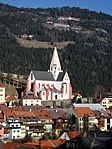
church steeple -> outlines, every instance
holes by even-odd
[[[55,80],[57,79],[59,72],[62,72],[61,67],[61,66],[58,54],[57,49],[56,47],[55,47],[52,58],[50,66],[50,73],[51,71],[53,75]]]

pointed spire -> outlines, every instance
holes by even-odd
[[[52,58],[50,66],[50,73],[51,71],[53,75],[55,80],[57,79],[59,72],[62,72],[61,67],[61,66],[58,54],[57,49],[56,47],[55,47]]]
[[[50,66],[54,64],[58,64],[56,65],[61,68],[60,62],[57,50],[57,48],[55,47],[52,58],[51,65]]]

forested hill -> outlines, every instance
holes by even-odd
[[[29,74],[30,70],[34,69],[37,70],[48,70],[52,55],[53,49],[51,49],[46,46],[46,48],[31,48],[25,47],[18,43],[18,38],[32,42],[37,41],[49,42],[49,44],[54,45],[58,42],[72,41],[72,44],[69,44],[62,49],[58,50],[63,70],[68,71],[70,76],[74,91],[74,92],[80,92],[84,96],[99,96],[99,93],[105,94],[112,89],[112,16],[106,14],[93,12],[86,9],[82,9],[73,7],[53,8],[44,9],[40,8],[35,9],[31,8],[18,8],[7,5],[0,4],[0,70],[6,72],[10,73],[25,74]]]

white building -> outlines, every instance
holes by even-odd
[[[0,83],[0,104],[6,103],[5,102],[5,86],[4,88],[3,84]]]
[[[13,118],[9,120],[10,134],[9,135],[10,139],[20,139],[21,137],[21,128],[19,120]]]
[[[67,72],[63,72],[63,69],[62,71],[61,66],[57,50],[57,48],[55,47],[51,62],[50,66],[50,70],[49,68],[48,72],[42,71],[36,71],[32,70],[29,75],[26,88],[26,92],[31,91],[33,91],[35,96],[37,96],[43,100],[44,101],[49,100],[66,99],[71,99],[72,97],[72,87],[71,85],[69,76]]]
[[[106,96],[108,97],[98,99],[97,102],[99,102],[103,107],[107,109],[111,107],[112,107],[112,94],[110,93]]]
[[[30,92],[27,92],[25,96],[22,97],[20,101],[22,106],[34,106],[38,105],[41,106],[41,99],[36,96],[35,96],[33,92],[29,91]]]

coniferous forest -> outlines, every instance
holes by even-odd
[[[22,46],[18,43],[16,37],[25,34],[29,35],[33,35],[33,39],[28,38],[27,40],[34,40],[46,42],[50,42],[55,45],[56,42],[73,41],[73,43],[69,44],[63,48],[58,51],[63,70],[65,71],[67,70],[71,79],[72,84],[74,93],[79,92],[84,96],[99,96],[100,92],[104,97],[107,93],[112,91],[112,16],[99,12],[99,13],[83,9],[73,7],[53,8],[44,9],[40,8],[35,9],[33,8],[19,8],[13,7],[8,5],[0,4],[0,71],[11,73],[15,73],[19,74],[28,75],[32,69],[37,70],[47,71],[49,68],[52,55],[54,49],[48,48],[30,48]],[[76,19],[68,20],[70,19],[61,20],[61,24],[67,25],[70,27],[66,29],[61,27],[59,28],[54,27],[53,24],[60,23],[59,17],[66,17],[70,16]]]

